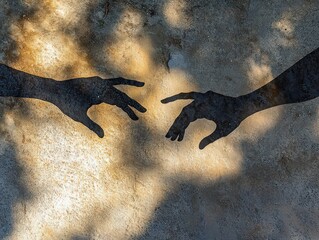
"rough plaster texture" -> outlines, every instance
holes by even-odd
[[[166,141],[164,135],[187,101],[162,106],[160,99],[184,91],[204,91],[211,90],[236,97],[264,85],[319,45],[319,2],[315,0],[262,1],[172,0],[148,1],[126,0],[99,1],[53,0],[0,0],[0,61],[13,67],[33,74],[62,80],[70,78],[97,75],[104,77],[121,76],[146,82],[143,89],[124,88],[126,92],[147,107],[148,111],[138,122],[133,122],[117,108],[103,104],[90,109],[90,116],[104,128],[105,136],[102,140],[84,126],[71,120],[52,104],[36,100],[0,98],[0,239],[220,239],[319,239],[319,98],[303,103],[272,108],[249,117],[229,136],[221,139],[202,150],[198,149],[198,142],[215,128],[214,123],[203,120],[192,123],[182,143]]]

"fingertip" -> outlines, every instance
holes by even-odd
[[[183,136],[181,135],[179,135],[178,141],[181,142],[183,140]]]
[[[208,140],[202,140],[199,145],[199,149],[202,150],[209,144],[207,141]]]
[[[161,103],[166,104],[172,102],[173,102],[179,99],[180,98],[178,98],[175,96],[170,96],[172,97],[168,97],[161,100]]]
[[[134,121],[138,121],[140,119],[136,116],[131,116],[131,119]]]
[[[144,82],[140,82],[135,80],[123,78],[124,77],[120,77],[112,79],[111,78],[111,82],[113,86],[118,85],[128,85],[138,87],[142,87],[146,84]]]
[[[98,129],[96,129],[95,132],[98,136],[98,137],[103,138],[104,136],[104,132],[102,128]]]
[[[87,118],[87,122],[83,124],[86,126],[92,131],[100,138],[103,138],[104,136],[104,130],[100,127],[102,126],[100,126],[91,120],[92,119]]]
[[[200,150],[202,150],[206,147],[205,146],[200,144],[199,147]]]
[[[166,98],[165,98],[161,100],[161,103],[166,104],[172,102],[172,98],[170,97]]]
[[[143,107],[140,109],[140,112],[144,113],[147,112],[147,109]]]
[[[136,81],[136,86],[138,87],[142,87],[146,84],[143,82],[142,82]]]
[[[171,141],[175,141],[177,139],[178,135],[179,134],[176,134],[171,137]]]
[[[143,87],[145,84],[146,83],[135,80],[130,79],[126,79],[123,81],[127,82],[128,85],[131,85],[137,87]]]

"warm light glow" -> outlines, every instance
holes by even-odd
[[[273,76],[272,71],[270,66],[262,61],[259,63],[258,63],[252,58],[251,57],[248,61],[248,64],[249,68],[247,74],[249,79],[249,83],[251,90],[256,89],[264,85],[269,82],[273,79]]]
[[[136,79],[144,78],[150,75],[151,71],[153,71],[152,66],[152,62],[149,51],[150,45],[149,40],[145,39],[124,39],[123,41],[119,41],[116,43],[106,47],[106,56],[109,60],[110,64],[118,71],[121,73]]]
[[[291,14],[292,13],[284,13],[279,20],[274,22],[272,25],[273,29],[275,29],[276,30],[273,35],[271,39],[277,45],[279,45],[285,47],[291,47],[295,45],[296,45],[297,40],[296,40],[294,35],[295,33],[295,27],[292,20],[293,18]]]
[[[292,34],[294,31],[294,27],[290,20],[289,20],[285,18],[283,18],[278,21],[273,23],[273,27],[278,30],[285,34]]]
[[[173,27],[177,28],[186,29],[190,27],[191,20],[189,15],[186,12],[187,5],[187,1],[183,0],[169,0],[165,2],[164,9],[165,20]]]
[[[39,64],[39,62],[47,67],[49,67],[56,64],[59,60],[61,57],[61,53],[57,47],[56,47],[51,43],[44,43],[40,48],[40,52],[39,52],[37,61]],[[38,43],[36,43],[34,44],[38,45]]]

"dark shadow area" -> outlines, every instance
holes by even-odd
[[[75,236],[70,239],[72,240],[88,240],[92,239],[88,236]]]
[[[149,131],[146,124],[142,118],[137,124],[132,125],[130,132],[125,140],[125,143],[121,142],[121,146],[124,148],[121,151],[122,159],[122,164],[130,170],[137,177],[142,173],[152,170],[160,165],[156,159],[152,158],[149,152],[145,151],[152,144],[159,138],[164,137],[160,135]]]
[[[6,239],[11,233],[14,227],[13,214],[13,208],[18,202],[31,200],[32,194],[28,190],[23,180],[25,175],[24,171],[24,167],[20,165],[16,152],[17,147],[14,142],[10,135],[10,132],[6,129],[4,115],[7,110],[12,110],[16,108],[23,109],[24,114],[28,115],[28,110],[23,102],[10,101],[13,99],[6,99],[0,98],[0,137],[1,135],[0,144],[0,239]]]
[[[237,128],[243,120],[257,112],[279,105],[302,102],[313,99],[319,96],[319,48],[318,48],[306,56],[266,85],[246,95],[238,97],[231,97],[223,95],[210,91],[204,94],[195,92],[187,93],[181,93],[171,97],[162,100],[163,103],[167,103],[182,99],[193,99],[194,101],[185,107],[175,121],[167,133],[166,137],[174,140],[182,141],[186,130],[190,123],[198,119],[204,118],[215,122],[217,126],[214,132],[210,135],[202,140],[199,146],[201,150],[211,143],[229,134]]]
[[[24,167],[20,165],[17,155],[17,147],[6,128],[5,119],[5,112],[20,108],[19,114],[24,115],[24,117],[28,116],[29,112],[28,108],[23,101],[17,101],[12,98],[1,98],[0,101],[0,154],[0,239],[5,239],[10,236],[14,227],[13,212],[13,208],[17,203],[30,200],[33,196],[28,190],[25,183],[23,181],[25,175],[24,171]],[[19,54],[16,43],[11,35],[11,24],[23,18],[28,18],[32,16],[35,11],[35,9],[28,7],[23,1],[17,0],[10,0],[6,1],[1,1],[0,18],[1,22],[0,31],[1,38],[0,45],[0,62],[13,62],[17,59]]]
[[[190,183],[183,183],[158,207],[155,210],[153,220],[149,224],[147,229],[143,235],[133,239],[203,239],[205,226],[202,209],[203,201],[204,200],[201,196],[201,189]]]
[[[89,237],[92,235],[92,231],[90,230],[88,230],[85,234],[81,234],[75,235],[70,238],[70,240],[90,240],[93,238]]]
[[[34,98],[52,103],[58,107],[62,112],[74,120],[81,123],[97,134],[100,137],[104,137],[104,132],[102,128],[88,117],[87,112],[91,106],[103,103],[114,105],[122,109],[133,120],[138,120],[138,118],[131,108],[132,107],[141,112],[146,112],[146,109],[137,102],[129,97],[124,93],[113,87],[121,84],[141,87],[145,84],[133,80],[129,80],[122,78],[118,78],[106,80],[98,77],[80,78],[63,81],[57,81],[32,75],[27,73],[16,70],[5,65],[0,65],[0,96],[6,97]]]
[[[19,162],[15,155],[15,146],[12,146],[12,139],[1,140],[1,150],[3,151],[0,156],[0,220],[0,239],[4,239],[10,235],[12,231],[14,225],[13,216],[13,207],[17,202],[29,200],[31,196],[21,179],[24,174],[23,169],[19,164]],[[5,132],[1,132],[2,138],[4,133]]]

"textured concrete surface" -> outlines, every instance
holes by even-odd
[[[260,112],[248,118],[230,135],[200,151],[197,144],[215,128],[214,123],[203,120],[191,125],[183,142],[169,142],[164,137],[169,127],[187,101],[166,105],[159,103],[162,98],[181,92],[211,90],[233,96],[241,95],[262,86],[307,54],[319,46],[319,2],[314,0],[260,1],[175,0],[147,1],[128,0],[122,1],[107,1],[43,0],[0,0],[0,61],[15,68],[37,75],[63,80],[68,78],[98,75],[102,77],[124,77],[143,81],[147,84],[141,89],[122,88],[149,109],[137,122],[133,122],[119,109],[103,104],[91,108],[89,114],[106,132],[102,140],[85,127],[67,117],[55,105],[37,100],[0,98],[0,239],[242,239],[319,239],[319,233],[319,98],[303,103],[277,107]]]

